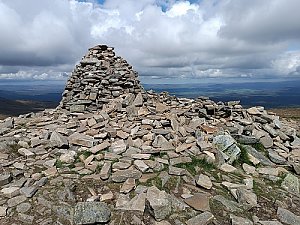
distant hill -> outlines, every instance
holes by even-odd
[[[41,101],[21,100],[11,100],[0,97],[0,105],[3,107],[0,107],[0,120],[2,117],[2,119],[8,116],[17,116],[21,114],[24,114],[32,112],[36,112],[41,111],[47,108],[54,108],[57,106],[57,102],[45,101]]]

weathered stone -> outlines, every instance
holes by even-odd
[[[213,221],[215,217],[214,216],[211,212],[204,212],[192,218],[187,221],[186,222],[187,225],[207,225]]]
[[[24,156],[29,157],[34,156],[34,153],[31,151],[25,148],[20,148],[19,150],[18,148],[18,153]]]
[[[1,174],[0,177],[0,186],[6,185],[7,184],[11,182],[12,181],[12,177],[11,174]]]
[[[300,217],[296,215],[288,210],[280,207],[278,207],[277,214],[277,216],[281,222],[289,225],[300,225]]]
[[[214,144],[215,144],[219,150],[223,152],[224,151],[228,148],[235,143],[234,137],[233,139],[230,135],[219,135],[215,137],[214,136],[213,143]]]
[[[264,225],[283,225],[283,224],[277,221],[259,221],[259,224]]]
[[[20,189],[20,193],[24,195],[28,198],[30,198],[37,192],[38,188],[35,186],[32,186],[28,187],[23,187]]]
[[[219,202],[226,207],[227,210],[231,212],[242,212],[242,207],[236,202],[229,200],[223,196],[219,195],[217,195],[213,197],[213,199]]]
[[[59,160],[63,163],[73,163],[75,160],[75,158],[77,154],[75,151],[70,151],[66,152],[67,153],[61,155],[59,158]]]
[[[19,220],[24,223],[27,224],[33,224],[34,218],[34,216],[29,215],[22,213],[18,213],[18,220]]]
[[[72,133],[74,134],[70,135],[68,139],[71,144],[82,146],[88,147],[92,147],[94,142],[94,138],[90,136],[79,133]]]
[[[257,169],[258,173],[267,175],[278,176],[278,169],[276,168],[264,167],[259,168]]]
[[[18,187],[6,187],[8,188],[3,188],[1,191],[2,194],[7,197],[10,198],[17,196],[20,192],[20,188]]]
[[[111,162],[105,162],[101,169],[100,174],[100,178],[103,180],[105,180],[109,178],[111,170]]]
[[[149,188],[148,188],[147,192],[146,199],[147,208],[152,215],[154,216],[157,221],[160,221],[164,219],[170,215],[172,211],[172,204],[170,196],[164,191],[160,191],[157,187],[153,186]]]
[[[135,167],[142,172],[144,172],[148,170],[149,168],[149,167],[144,161],[140,160],[135,160],[134,163]]]
[[[102,142],[102,143],[91,148],[88,150],[94,154],[107,148],[110,147],[110,143],[107,141],[106,141]]]
[[[270,136],[266,134],[266,135],[261,138],[260,141],[262,145],[266,148],[269,148],[273,146],[273,140]]]
[[[178,164],[185,163],[191,163],[192,161],[193,160],[189,157],[176,157],[178,158],[174,158],[170,159],[170,165],[174,165],[173,166]]]
[[[298,193],[299,195],[299,182],[298,178],[290,173],[288,173],[284,179],[281,185],[281,187],[292,193],[297,195]]]
[[[196,178],[196,183],[200,186],[206,189],[210,189],[212,188],[212,184],[211,179],[206,175],[202,174],[201,173],[197,179]]]
[[[133,198],[127,203],[124,205],[117,208],[118,209],[133,211],[138,211],[142,213],[143,213],[145,208],[146,194],[144,193],[140,193]]]
[[[126,151],[127,146],[126,145],[124,141],[125,140],[120,140],[113,142],[110,147],[109,149],[111,149],[109,150],[116,154],[120,154]]]
[[[136,187],[135,179],[131,178],[128,178],[123,184],[121,188],[120,192],[123,193],[127,194],[128,193]]]
[[[231,214],[230,216],[231,222],[232,225],[253,225],[253,222],[250,220],[246,218],[236,216]]]
[[[103,223],[107,223],[110,219],[111,214],[110,210],[106,204],[101,202],[79,202],[75,205],[74,214],[74,218],[73,220],[75,225],[86,224]]]
[[[67,138],[58,133],[59,132],[54,131],[54,133],[53,131],[50,137],[50,142],[53,147],[57,147],[59,148],[64,147],[68,147],[69,144]]]
[[[185,169],[171,166],[169,168],[169,173],[170,175],[174,175],[181,176],[186,174],[186,170]]]
[[[251,191],[244,188],[238,188],[236,192],[237,196],[237,199],[239,203],[243,204],[252,208],[257,206],[257,198],[256,194]]]
[[[26,196],[22,195],[18,196],[11,198],[7,201],[8,207],[14,207],[18,205],[27,200]]]
[[[17,211],[17,212],[21,213],[25,213],[29,211],[31,208],[32,207],[30,203],[25,203],[27,202],[23,203],[22,203],[18,205],[16,209]]]
[[[220,170],[222,170],[222,171],[230,173],[235,171],[236,169],[236,168],[226,163],[225,163],[220,166]]]
[[[210,211],[209,200],[209,198],[207,194],[201,193],[197,193],[191,197],[184,199],[184,202],[196,210],[202,211],[202,212],[206,211]]]
[[[139,179],[142,175],[142,174],[139,170],[131,168],[124,170],[120,170],[113,173],[112,176],[112,180],[117,183],[126,181],[129,178]]]
[[[4,206],[0,206],[0,217],[3,217],[7,215],[7,210],[8,208]]]

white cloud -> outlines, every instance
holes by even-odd
[[[101,5],[91,1],[81,2],[74,0],[29,0],[25,1],[17,0],[0,0],[0,78],[47,79],[66,79],[62,74],[71,71],[76,61],[80,59],[88,48],[96,44],[107,44],[115,47],[116,51],[133,65],[143,79],[148,77],[178,79],[182,78],[225,77],[300,76],[299,49],[287,50],[292,43],[299,46],[300,40],[300,15],[297,11],[300,7],[300,0],[254,0],[250,1],[236,0],[204,0],[194,4],[188,1],[150,0],[107,0]]]

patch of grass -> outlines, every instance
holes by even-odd
[[[92,156],[92,153],[88,151],[85,151],[81,152],[81,155],[83,155],[85,159],[89,157],[91,154]]]
[[[175,189],[178,182],[178,178],[179,180],[180,178],[181,177],[171,176],[168,180],[164,187],[164,190],[170,191]],[[180,180],[179,181],[180,183]]]
[[[192,158],[192,162],[188,163],[183,163],[175,165],[177,167],[185,169],[190,173],[193,175],[196,175],[197,173],[196,168],[199,167],[206,171],[210,171],[211,173],[211,170],[216,169],[215,165],[211,163],[207,162],[207,160],[205,159],[200,159],[196,157],[190,157]]]
[[[8,147],[10,151],[10,153],[12,153],[16,155],[17,156],[21,156],[21,154],[17,151],[22,147],[16,143],[14,144],[9,144]]]
[[[262,152],[266,152],[266,150],[264,146],[259,142],[258,143],[252,144],[252,147],[256,149],[258,151]]]
[[[63,168],[64,167],[64,163],[60,160],[56,160],[55,164],[56,168]]]
[[[239,147],[241,151],[239,157],[235,160],[233,164],[235,167],[238,166],[242,165],[244,163],[248,163],[246,164],[252,165],[252,161],[251,163],[248,153],[246,149],[243,145],[238,145],[238,147]]]
[[[103,167],[99,164],[98,164],[95,170],[95,173],[100,173],[100,172],[102,168]]]
[[[155,186],[159,189],[161,190],[163,189],[162,185],[162,181],[160,177],[158,176],[155,177],[147,180],[147,182],[143,183],[142,184],[146,186]]]

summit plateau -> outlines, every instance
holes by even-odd
[[[263,106],[243,108],[239,101],[223,102],[215,102],[206,97],[201,96],[196,99],[178,98],[165,92],[145,91],[139,81],[137,72],[122,58],[115,55],[113,48],[105,45],[99,45],[90,49],[75,68],[68,80],[60,103],[57,108],[0,120],[0,224],[36,224],[43,225],[58,224],[165,225],[253,225],[278,225],[283,224],[300,225],[299,175],[300,171],[300,142],[299,133],[294,127],[271,112],[267,112]]]

